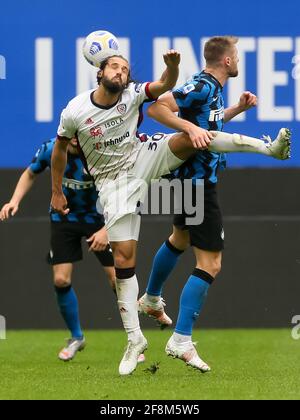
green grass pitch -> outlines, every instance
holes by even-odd
[[[171,331],[145,330],[145,335],[148,339],[149,349],[145,354],[147,361],[139,366],[132,376],[124,377],[118,376],[118,366],[127,340],[123,331],[90,331],[86,333],[87,347],[73,361],[66,363],[57,360],[57,353],[64,341],[66,333],[61,331],[32,331],[8,332],[6,340],[0,340],[0,399],[91,399],[95,400],[184,399],[200,400],[211,399],[300,399],[300,365],[299,361],[300,341],[292,340],[290,330],[208,330],[194,333],[194,339],[198,341],[199,354],[212,366],[212,372],[203,374],[188,367],[181,361],[167,357],[163,351]],[[147,368],[159,361],[159,368],[154,375]]]

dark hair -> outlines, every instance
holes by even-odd
[[[204,55],[207,65],[215,65],[220,62],[223,57],[232,47],[234,45],[238,42],[238,38],[234,36],[218,36],[211,38],[206,42],[204,50]]]
[[[100,65],[100,69],[99,71],[104,71],[104,70],[108,63],[111,58],[117,57],[122,59],[128,63],[128,60],[124,57],[121,55],[115,55],[111,56],[102,61]],[[131,81],[130,67],[129,69],[128,78],[126,88],[132,80]],[[101,79],[102,77],[99,76],[99,72],[97,74],[97,81],[98,85],[100,85]]]

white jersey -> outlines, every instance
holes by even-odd
[[[77,137],[82,151],[84,155],[89,172],[94,177],[97,187],[101,186],[102,182],[107,179],[115,179],[120,172],[126,171],[133,167],[140,149],[141,144],[137,134],[137,130],[141,116],[141,108],[144,102],[152,98],[149,89],[149,83],[138,84],[132,82],[124,91],[116,104],[112,106],[106,107],[98,105],[93,101],[92,96],[93,90],[88,91],[78,96],[71,100],[61,114],[61,119],[58,131],[58,136],[70,138]]]

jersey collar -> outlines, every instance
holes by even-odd
[[[93,97],[95,90],[93,92],[92,91],[90,95],[90,99],[92,103],[92,104],[98,108],[106,110],[108,110],[116,106],[116,104],[120,101],[120,97],[114,104],[107,106],[100,105],[95,102]]]

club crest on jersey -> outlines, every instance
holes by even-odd
[[[95,122],[91,119],[93,118],[89,118],[85,121],[85,125],[89,125],[94,123]]]
[[[103,132],[101,126],[98,126],[94,127],[90,129],[90,133],[93,138],[100,137],[104,136],[103,135]]]
[[[126,104],[119,104],[117,107],[117,111],[122,115],[124,115],[126,112],[127,108]]]

